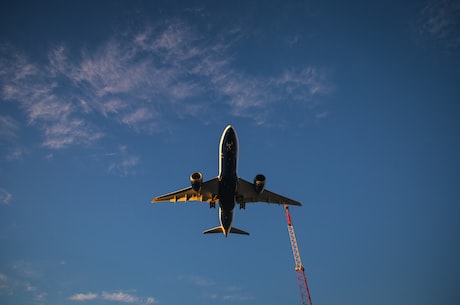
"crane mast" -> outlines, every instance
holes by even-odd
[[[301,261],[300,253],[298,247],[296,238],[289,211],[288,205],[284,205],[285,209],[289,235],[292,248],[293,256],[294,256],[296,276],[298,281],[302,302],[303,305],[312,305],[311,299],[308,287],[307,280],[305,273],[304,268]]]

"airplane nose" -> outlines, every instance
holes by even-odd
[[[230,126],[227,130],[225,134],[225,139],[227,142],[230,141],[235,142],[236,140],[236,133],[234,129]]]
[[[235,134],[234,130],[231,126],[227,129],[226,134],[229,135],[234,135]]]

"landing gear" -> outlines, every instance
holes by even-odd
[[[210,208],[215,208],[216,206],[216,201],[218,201],[218,197],[217,195],[213,195],[211,200],[210,203]]]

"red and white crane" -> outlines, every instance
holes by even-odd
[[[284,205],[285,209],[289,235],[295,262],[295,269],[300,291],[302,302],[303,305],[312,305],[311,299],[308,287],[307,280],[305,273],[304,268],[301,261],[300,253],[298,247],[296,238],[289,211],[288,205]]]

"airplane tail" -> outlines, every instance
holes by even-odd
[[[205,231],[202,233],[205,234],[220,233],[225,234],[223,228],[220,226],[218,226]],[[234,227],[231,227],[229,233],[245,235],[249,235],[249,233],[247,232]]]

